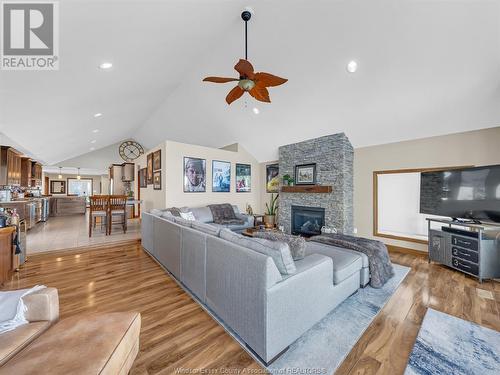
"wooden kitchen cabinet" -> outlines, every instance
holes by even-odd
[[[14,233],[15,231],[15,227],[6,227],[4,228],[0,228],[0,285],[10,278],[12,273],[14,269],[13,264],[13,257],[14,255],[12,242]]]
[[[21,157],[19,153],[14,149],[5,145],[0,148],[0,185],[21,185]]]
[[[32,179],[31,186],[34,187],[40,187],[42,184],[42,166],[40,163],[36,162],[32,162],[32,172],[31,170]]]
[[[26,187],[31,187],[32,185],[32,163],[31,159],[27,158],[21,158],[21,186]]]

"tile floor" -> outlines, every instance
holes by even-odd
[[[33,228],[27,232],[27,255],[31,254],[56,250],[120,241],[140,238],[140,219],[128,219],[128,224],[127,233],[124,234],[120,225],[113,225],[111,236],[105,236],[105,227],[101,229],[99,223],[93,232],[90,239],[88,235],[88,213],[85,215],[77,215],[54,217],[50,217],[47,222],[40,222]]]

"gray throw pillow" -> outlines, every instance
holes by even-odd
[[[253,233],[254,237],[261,238],[273,241],[279,241],[287,243],[289,245],[293,260],[299,260],[305,257],[306,242],[303,237],[286,234],[281,232],[271,231],[257,231]]]
[[[227,229],[222,229],[219,235],[221,238],[234,243],[238,245],[260,253],[271,257],[279,271],[283,275],[290,275],[296,273],[296,267],[289,248],[288,244],[281,242],[276,242],[258,238],[249,238],[233,232]]]

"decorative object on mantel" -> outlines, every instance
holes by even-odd
[[[226,102],[229,104],[238,99],[246,92],[247,92],[258,101],[271,103],[267,87],[280,86],[288,80],[271,74],[262,72],[254,73],[254,69],[252,65],[248,60],[247,37],[247,24],[251,17],[251,12],[246,10],[241,15],[241,16],[245,23],[245,59],[240,59],[234,68],[239,74],[239,78],[212,77],[212,76],[204,78],[203,81],[217,83],[225,83],[235,81],[239,84],[230,91],[226,98]]]
[[[332,193],[333,189],[334,188],[330,185],[302,185],[298,186],[284,186],[281,188],[281,192],[284,193]]]
[[[312,164],[295,165],[295,185],[316,185],[316,163],[310,163]]]
[[[287,174],[283,176],[283,186],[293,186],[294,184],[294,179],[288,174]]]
[[[266,209],[264,219],[264,223],[267,228],[271,228],[275,226],[275,220],[277,209],[278,202],[277,201],[279,194],[273,195],[275,194],[271,194],[270,202],[266,204]]]

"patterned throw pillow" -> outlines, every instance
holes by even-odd
[[[305,257],[306,242],[303,237],[286,234],[281,232],[273,231],[257,231],[253,233],[254,237],[266,239],[273,241],[279,241],[287,243],[289,245],[293,260],[299,260]]]
[[[180,212],[180,216],[184,219],[190,221],[195,221],[196,219],[193,213],[191,212]]]

